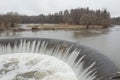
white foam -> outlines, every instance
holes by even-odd
[[[17,54],[11,54],[1,55],[0,58],[0,80],[77,80],[77,79],[73,71],[69,65],[58,59],[54,57],[46,55],[40,54],[24,53],[25,54],[21,53],[23,54],[19,53],[15,53]]]

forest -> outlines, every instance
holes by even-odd
[[[119,25],[120,25],[120,17],[116,17],[111,19],[112,20],[112,24]]]
[[[52,13],[54,14],[49,13],[48,15],[43,14],[37,15],[27,16],[29,15],[22,15],[16,12],[9,12],[5,14],[0,14],[0,27],[4,28],[15,27],[15,24],[33,23],[37,23],[44,24],[46,23],[51,24],[63,24],[78,25],[87,25],[85,26],[89,27],[89,25],[98,25],[102,26],[107,27],[111,26],[112,21],[110,15],[110,11],[109,13],[106,9],[100,10],[101,9],[95,10],[91,10],[88,8],[77,8],[75,9],[67,10],[56,12],[58,13]]]

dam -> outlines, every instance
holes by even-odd
[[[39,38],[10,38],[8,39],[0,39],[0,54],[1,56],[6,55],[16,54],[17,53],[22,54],[24,55],[26,53],[32,54],[30,53],[46,55],[55,57],[60,60],[66,63],[71,67],[77,78],[77,80],[106,80],[106,79],[103,78],[107,76],[108,80],[117,80],[116,77],[114,74],[115,77],[108,76],[116,73],[119,72],[119,68],[108,58],[102,54],[99,53],[99,52],[92,49],[88,47],[75,43],[67,41],[53,39]],[[108,78],[110,77],[112,78]]]

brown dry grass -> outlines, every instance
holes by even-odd
[[[62,24],[41,24],[37,25],[31,25],[27,27],[31,27],[32,30],[77,30],[86,29],[86,26],[84,25],[76,25]],[[102,26],[92,25],[88,28],[93,29],[99,29],[104,28]]]

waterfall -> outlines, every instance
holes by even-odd
[[[8,54],[21,53],[22,55],[22,52],[24,57],[24,53],[28,53],[31,54],[29,53],[39,54],[43,54],[56,57],[57,58],[63,61],[69,65],[73,70],[76,75],[77,79],[80,80],[93,80],[95,79],[97,75],[97,71],[95,67],[96,62],[95,61],[91,63],[88,67],[84,68],[84,64],[85,64],[83,59],[87,56],[85,55],[84,55],[80,57],[78,57],[81,53],[82,48],[81,50],[79,47],[74,48],[75,44],[69,44],[62,42],[58,42],[52,43],[51,41],[45,40],[29,40],[22,39],[18,40],[14,40],[14,42],[6,42],[4,45],[1,41],[0,46],[0,53],[1,55]]]

